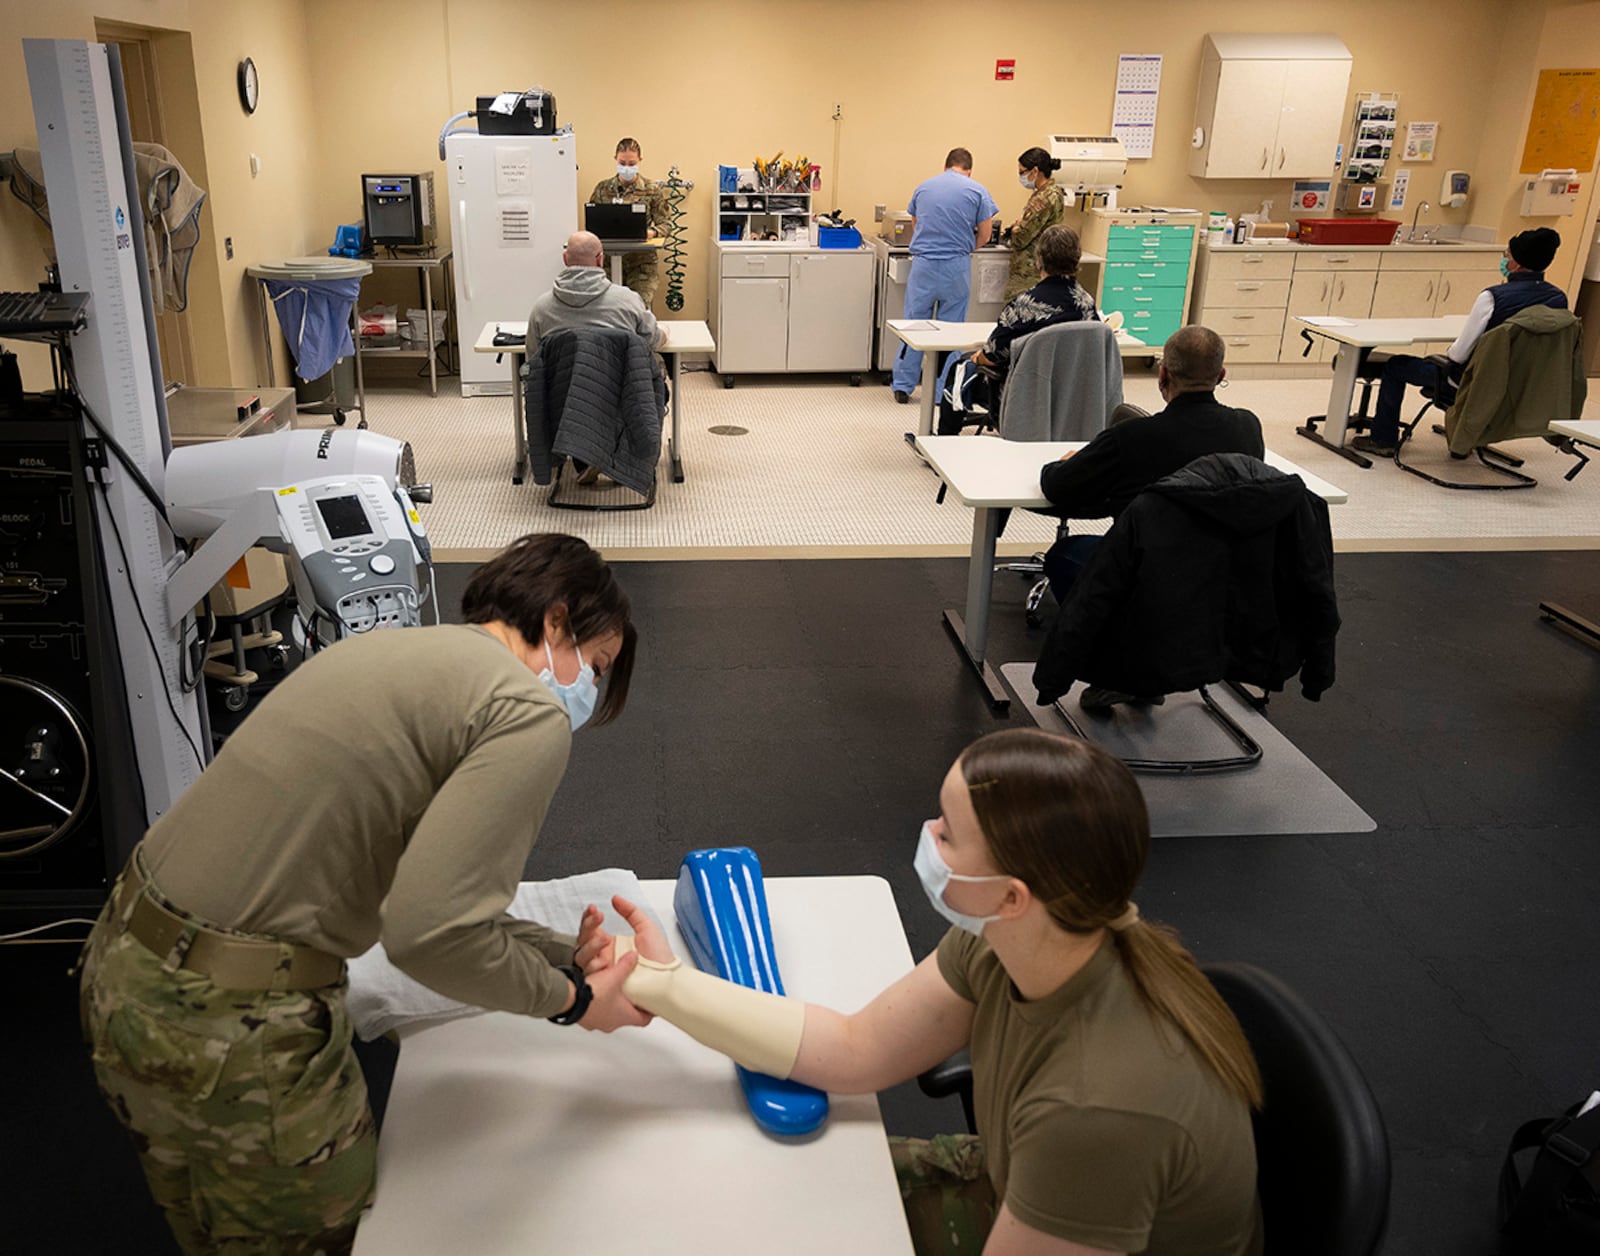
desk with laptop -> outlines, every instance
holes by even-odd
[[[613,283],[621,284],[624,255],[639,253],[655,253],[664,241],[650,236],[648,206],[645,202],[615,203],[588,202],[584,207],[585,230],[599,237],[608,263],[609,274]]]

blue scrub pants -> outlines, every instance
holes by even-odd
[[[969,255],[950,258],[914,257],[907,285],[903,317],[907,319],[938,319],[948,321],[965,321],[970,292],[971,260]],[[920,380],[923,353],[902,346],[896,359],[892,379],[893,391],[911,394]]]

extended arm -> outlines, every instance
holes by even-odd
[[[1055,1237],[1033,1228],[1020,1221],[1003,1204],[983,1249],[983,1256],[1118,1256],[1107,1249],[1085,1246],[1068,1239]]]
[[[672,956],[660,934],[641,910],[619,897],[613,904],[635,930],[641,960],[622,988],[634,1005],[673,1022],[700,1042],[757,1071],[795,1080],[837,1093],[869,1093],[909,1079],[968,1044],[974,1008],[949,987],[932,956],[858,1012],[848,1016],[821,1006],[751,990],[686,966]],[[580,937],[579,959],[592,974],[612,962],[612,939],[586,926]],[[616,937],[614,953],[620,957],[633,947],[633,939]]]
[[[1448,357],[1457,364],[1464,364],[1486,329],[1494,307],[1493,298],[1487,288],[1479,293],[1472,306],[1462,331],[1447,350]]]

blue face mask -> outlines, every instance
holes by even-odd
[[[929,822],[924,822],[914,862],[915,869],[931,904],[937,912],[951,923],[975,935],[981,936],[986,923],[1000,919],[999,915],[973,916],[956,911],[944,899],[945,889],[951,881],[974,883],[989,881],[1009,881],[1009,877],[1002,875],[970,876],[953,873],[940,853]]]
[[[1510,272],[1509,267],[1509,259],[1503,256],[1499,263],[1500,274],[1504,277],[1509,277]]]
[[[623,165],[618,165],[618,178],[624,182],[632,182],[637,176],[639,169],[635,166]]]
[[[563,685],[556,679],[549,641],[545,639],[545,647],[549,666],[538,673],[540,681],[556,695],[567,711],[573,733],[582,727],[592,716],[598,701],[598,688],[592,666],[585,663],[575,641],[574,646],[580,665],[579,674],[573,682]]]

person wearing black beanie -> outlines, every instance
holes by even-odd
[[[1545,281],[1545,272],[1561,245],[1560,233],[1544,226],[1519,233],[1510,239],[1500,265],[1506,281],[1479,292],[1460,334],[1448,350],[1450,382],[1458,382],[1474,347],[1485,332],[1501,324],[1521,310],[1539,305],[1560,309],[1569,308],[1565,291]],[[1374,354],[1361,374],[1381,378],[1379,394],[1368,434],[1351,441],[1353,450],[1382,457],[1392,457],[1398,448],[1400,418],[1406,384],[1425,385],[1437,382],[1438,368],[1424,358],[1397,353],[1383,359]]]

